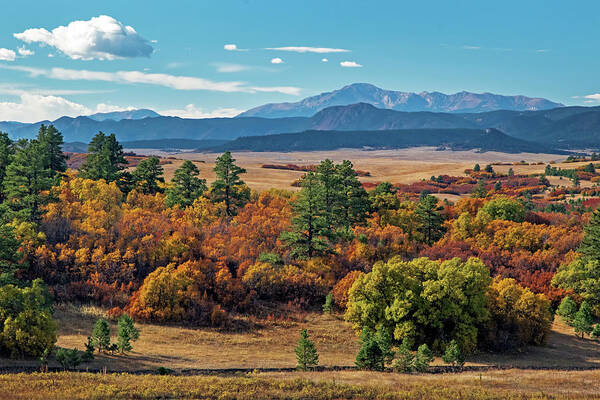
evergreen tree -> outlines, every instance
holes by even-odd
[[[107,321],[103,318],[99,318],[95,323],[93,328],[92,337],[93,343],[99,352],[103,350],[107,350],[110,345],[110,327]]]
[[[83,345],[85,345],[85,349],[84,353],[82,357],[82,360],[86,362],[91,361],[94,359],[94,354],[95,348],[94,343],[91,337],[87,337],[87,342]]]
[[[139,337],[139,331],[135,328],[133,320],[129,315],[123,314],[118,320],[118,329],[117,344],[118,348],[121,353],[132,350],[131,342],[137,340]]]
[[[351,162],[346,159],[336,167],[340,182],[340,189],[342,193],[340,197],[340,204],[341,224],[343,229],[347,232],[351,231],[352,227],[357,225],[361,225],[365,223],[370,209],[369,195],[368,194],[358,179],[355,171]]]
[[[0,225],[0,286],[11,284],[17,285],[18,282],[15,276],[16,272],[24,266],[20,262],[22,255],[19,251],[21,244],[21,242],[15,237],[13,228],[7,225]]]
[[[569,296],[565,296],[561,302],[557,310],[557,315],[559,315],[567,324],[572,325],[573,321],[578,310],[577,305]]]
[[[343,193],[340,175],[337,173],[335,164],[330,160],[326,159],[319,164],[316,169],[315,175],[322,188],[322,193],[321,191],[323,206],[322,213],[325,225],[326,231],[332,235],[336,231],[338,226],[342,223],[341,205]]]
[[[174,172],[174,176],[171,182],[172,186],[166,190],[166,202],[167,206],[171,207],[174,205],[178,205],[183,208],[189,206],[207,190],[206,181],[207,180],[199,178],[199,170],[195,164],[188,160],[185,160],[181,167]]]
[[[163,169],[158,158],[153,156],[143,160],[138,164],[132,175],[134,186],[136,189],[145,194],[152,194],[159,193],[163,191],[159,183],[164,183],[163,173],[164,173]]]
[[[124,167],[129,162],[124,158],[123,147],[117,140],[114,134],[106,135],[100,131],[91,141],[88,147],[88,153],[85,162],[81,168],[79,174],[82,177],[95,180],[103,179],[107,182],[119,181]]]
[[[214,170],[216,174],[216,180],[212,183],[211,190],[211,195],[214,202],[224,202],[226,214],[230,217],[236,215],[236,209],[243,206],[249,199],[249,192],[244,182],[240,179],[240,175],[246,173],[245,169],[240,167],[235,164],[235,160],[228,151],[217,158]]]
[[[310,340],[306,329],[301,330],[301,336],[295,349],[295,351],[297,358],[297,368],[301,370],[305,371],[310,368],[314,367],[318,365],[318,354],[314,343]]]
[[[477,164],[479,163],[475,164],[473,170],[474,172],[478,172],[481,171],[481,168],[479,164]]]
[[[415,368],[417,372],[426,372],[429,368],[430,364],[434,358],[432,352],[426,344],[423,344],[418,347],[417,352],[415,358]]]
[[[40,150],[44,155],[44,168],[48,168],[56,175],[65,172],[67,168],[66,157],[62,151],[62,147],[64,143],[62,134],[52,125],[46,126],[42,124],[38,132],[37,141],[39,144]]]
[[[512,167],[510,167],[508,171],[508,175],[509,177],[513,177],[514,175],[514,171]]]
[[[5,200],[3,190],[3,182],[5,178],[6,174],[6,170],[8,166],[11,162],[15,152],[14,143],[10,139],[6,133],[0,132],[0,203]]]
[[[37,141],[20,140],[17,144],[15,154],[11,162],[6,169],[6,174],[3,183],[3,190],[6,207],[9,211],[10,217],[36,223],[40,222],[43,211],[41,207],[51,200],[49,191],[56,182],[53,171],[46,167],[46,158],[40,145]]]
[[[323,212],[324,208],[323,193],[323,187],[318,181],[314,172],[308,172],[303,178],[301,182],[302,189],[299,194],[294,206],[295,215],[292,219],[292,231],[283,233],[281,238],[291,249],[292,256],[303,258],[310,258],[330,252],[329,244],[327,239],[330,235]]]
[[[361,334],[360,341],[361,347],[355,361],[357,367],[362,370],[368,370],[383,371],[385,362],[385,354],[376,338],[365,328]]]
[[[471,193],[471,197],[476,198],[485,198],[487,195],[487,191],[484,184],[483,180],[480,179],[477,184],[477,186],[473,189]]]
[[[382,326],[379,326],[375,334],[374,339],[378,343],[383,355],[384,364],[392,362],[395,354],[392,348],[392,340],[388,330]]]
[[[492,165],[488,164],[485,168],[485,172],[493,174],[494,172]]]
[[[394,362],[393,368],[397,371],[406,373],[414,371],[415,367],[414,363],[415,357],[411,351],[409,341],[406,337],[403,341],[396,353],[397,358]]]
[[[600,261],[600,209],[596,209],[593,213],[589,223],[584,228],[584,236],[578,251],[583,254],[584,258]]]
[[[443,354],[442,359],[445,363],[450,364],[453,366],[457,365],[461,368],[463,366],[465,361],[464,356],[460,349],[460,348],[455,340],[452,340],[446,347],[445,353]]]
[[[585,300],[581,305],[573,320],[573,325],[576,334],[581,334],[582,339],[585,334],[590,334],[592,330],[593,326],[593,320],[591,307],[589,305]]]
[[[442,237],[444,233],[443,218],[439,212],[443,207],[438,207],[438,199],[434,196],[422,193],[416,208],[415,212],[419,219],[420,225],[418,229],[423,235],[425,243],[431,246],[434,243]]]
[[[497,181],[494,186],[494,191],[496,191],[496,192],[501,190],[502,186],[500,182],[498,181]]]
[[[593,328],[593,329],[590,336],[594,339],[599,339],[600,337],[600,324],[596,324]]]

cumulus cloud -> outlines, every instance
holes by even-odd
[[[285,62],[281,59],[282,58],[277,57],[272,59],[271,58],[271,63],[274,64],[281,64]]]
[[[183,118],[195,118],[193,119],[212,118],[233,117],[239,114],[244,111],[233,108],[222,108],[216,109],[212,111],[206,111],[201,108],[196,106],[193,104],[188,104],[182,109],[174,109],[164,110],[158,111],[159,114],[167,116],[175,116]]]
[[[329,61],[327,58],[322,58],[321,61],[325,63]]]
[[[339,63],[342,67],[351,68],[358,68],[364,66],[354,61],[343,61]]]
[[[34,51],[31,50],[24,47],[19,47],[17,50],[19,55],[22,57],[27,57],[32,55],[35,54]]]
[[[0,48],[0,60],[5,61],[14,61],[16,57],[16,55],[15,51],[8,49],[4,48]]]
[[[338,48],[313,47],[304,46],[288,46],[284,47],[266,48],[266,50],[272,50],[293,52],[302,53],[341,53],[350,52],[350,50]]]
[[[238,48],[236,44],[225,44],[224,46],[224,50],[231,51],[247,51],[247,49],[242,49]]]
[[[47,96],[36,94],[25,93],[20,95],[20,102],[0,102],[0,120],[27,122],[37,122],[43,120],[53,120],[62,116],[77,116],[91,113],[90,109],[80,104],[72,102],[64,98],[56,96]]]
[[[39,43],[54,47],[72,59],[90,60],[94,59],[107,60],[135,57],[149,57],[153,50],[149,42],[138,34],[133,27],[125,25],[112,17],[105,15],[101,15],[86,21],[72,21],[66,26],[60,26],[50,31],[44,28],[32,28],[20,33],[14,33],[14,37],[26,43]]]
[[[243,82],[236,81],[220,82],[197,77],[171,75],[162,73],[149,73],[138,71],[120,71],[112,72],[81,70],[58,68],[46,69],[22,66],[12,66],[0,65],[0,68],[23,71],[29,73],[31,77],[35,77],[42,76],[54,79],[63,80],[75,80],[98,81],[121,83],[146,84],[167,87],[178,90],[203,90],[225,92],[243,92],[247,93],[264,92],[277,92],[285,94],[296,95],[300,94],[300,88],[288,86],[265,87],[249,86]]]
[[[583,97],[588,100],[595,101],[599,101],[600,103],[600,93],[595,93],[597,94],[592,94],[584,96]]]

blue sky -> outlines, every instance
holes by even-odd
[[[600,3],[592,1],[466,1],[253,1],[65,1],[55,0],[51,2],[22,1],[4,9],[0,31],[0,120],[35,121],[56,116],[145,107],[167,114],[191,117],[227,116],[267,102],[293,101],[355,82],[368,82],[387,89],[452,93],[463,90],[544,97],[570,105],[600,105],[599,42]],[[235,45],[237,50],[225,50],[224,45]]]

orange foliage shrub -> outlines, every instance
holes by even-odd
[[[357,278],[365,273],[356,270],[350,272],[336,283],[332,291],[332,293],[335,305],[339,307],[340,309],[345,310],[347,305],[348,299],[348,292]]]

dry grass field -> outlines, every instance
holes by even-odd
[[[242,152],[233,154],[237,164],[247,169],[247,174],[242,177],[252,189],[261,190],[276,188],[295,190],[290,184],[302,176],[302,172],[260,168],[264,164],[289,164],[307,165],[316,164],[326,158],[336,161],[347,159],[352,161],[356,169],[369,171],[372,176],[359,178],[364,182],[376,182],[389,181],[393,183],[410,183],[436,175],[444,174],[461,176],[466,168],[471,168],[476,163],[483,165],[490,163],[516,163],[523,160],[529,163],[545,163],[540,165],[517,165],[511,166],[516,173],[528,173],[543,172],[546,163],[553,161],[562,161],[566,157],[552,154],[533,154],[529,153],[511,154],[493,152],[479,153],[472,151],[436,151],[435,148],[423,147],[410,149],[369,151],[361,150],[345,150],[310,152],[270,153],[272,152]],[[132,149],[140,154],[152,154],[178,158],[164,166],[166,180],[170,180],[175,169],[181,165],[183,159],[193,160],[200,169],[202,177],[210,181],[214,180],[213,168],[215,159],[219,154],[207,153],[194,153],[188,152],[172,154],[146,149]],[[506,173],[510,166],[494,166],[497,171]],[[563,185],[570,185],[570,180],[564,180]],[[565,164],[572,168],[578,164]],[[563,166],[558,163],[554,166]]]

